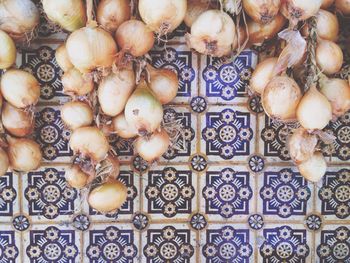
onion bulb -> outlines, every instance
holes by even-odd
[[[159,128],[163,119],[163,109],[162,104],[158,101],[150,90],[147,86],[145,82],[141,82],[129,99],[125,107],[125,118],[128,123],[137,129],[138,133],[141,135],[154,132],[155,130]]]
[[[85,27],[77,30],[72,33],[68,38],[66,43],[66,47],[70,61],[80,72],[84,73],[88,73],[94,70],[98,69],[102,69],[111,67],[115,59],[117,51],[117,47],[115,42],[112,36],[106,31],[101,28],[97,27]]]
[[[102,184],[91,191],[88,197],[88,202],[91,207],[99,212],[104,213],[113,212],[121,207],[127,199],[127,188],[124,184],[119,181],[115,180],[110,180],[107,182]]]
[[[83,102],[77,101],[72,101],[74,102],[69,102],[64,104],[64,105],[61,109],[61,116],[62,120],[67,127],[72,130],[74,130],[78,128],[91,125],[93,121],[93,112],[90,106]]]
[[[115,37],[117,43],[120,49],[125,52],[135,57],[143,56],[151,50],[154,44],[154,34],[146,25],[146,24],[141,21],[135,20],[128,20],[120,25],[116,32]]]
[[[260,95],[262,94],[265,88],[270,81],[273,77],[274,69],[277,63],[278,59],[279,58],[273,57],[264,60],[258,64],[253,73],[251,77],[249,86],[251,90]]]
[[[337,73],[341,69],[343,62],[343,53],[340,47],[335,43],[331,41],[327,40],[320,40],[317,45],[316,52],[316,61],[318,65],[325,74],[329,75]]]
[[[55,54],[55,58],[57,63],[64,72],[66,72],[73,68],[75,68],[69,59],[66,47],[64,43],[57,48]]]
[[[142,19],[148,26],[151,30],[155,32],[159,35],[164,35],[170,33],[176,29],[183,21],[186,13],[187,7],[187,0],[161,0],[163,1],[155,0],[139,0],[138,8],[140,15]]]
[[[70,167],[66,169],[65,174],[65,178],[67,183],[72,187],[77,189],[81,189],[85,187],[87,185],[88,181],[89,175],[82,171],[79,165],[75,164]]]
[[[66,72],[65,72],[61,79],[61,80],[63,87],[63,91],[65,94],[80,96],[86,95],[92,91],[94,87],[94,83],[92,77],[86,74],[85,75],[80,72],[77,69],[73,68]]]
[[[40,165],[42,159],[42,155],[39,144],[32,140],[24,138],[19,138],[19,139],[7,136],[8,148],[8,156],[11,168],[17,171],[23,172],[27,172],[38,169]]]
[[[191,34],[187,34],[187,41],[189,46],[194,49],[198,52],[202,54],[209,55],[217,57],[221,57],[228,54],[232,51],[232,47],[236,42],[236,28],[234,23],[231,17],[227,14],[218,10],[208,10],[201,14],[194,22],[191,27]]]
[[[262,24],[267,24],[271,22],[274,17],[278,14],[281,3],[281,0],[244,0],[242,1],[244,10],[255,22]]]
[[[0,149],[0,176],[1,176],[5,175],[8,169],[9,165],[9,161],[7,153],[1,148]]]
[[[6,69],[10,67],[15,63],[16,57],[16,47],[14,42],[10,36],[5,32],[1,30],[0,31],[0,41],[1,45],[0,52],[0,69]]]
[[[315,15],[319,10],[321,6],[323,0],[284,0],[286,1],[282,1],[281,10],[282,14],[287,18],[290,20],[296,21],[300,21],[305,20]]]
[[[322,3],[321,8],[324,9],[328,9],[334,2],[334,0],[323,0]]]
[[[103,133],[96,127],[82,127],[73,131],[70,139],[69,144],[71,148],[75,154],[80,154],[84,157],[90,158],[94,162],[99,162],[105,158],[106,158],[107,154],[109,150],[109,144],[107,139]]]
[[[321,77],[320,82],[320,90],[322,94],[326,96],[326,98],[330,101],[332,108],[332,113],[334,117],[339,117],[345,114],[350,108],[350,87],[347,81],[342,79],[337,78],[333,78]]]
[[[176,97],[179,85],[179,81],[177,75],[174,71],[165,68],[161,69],[156,69],[149,65],[148,68],[150,75],[150,81],[149,86],[158,100],[163,104],[166,104],[170,102]]]
[[[42,0],[43,9],[47,16],[50,20],[56,23],[65,30],[72,32],[80,28],[85,26],[86,22],[85,6],[82,0]]]
[[[2,75],[1,82],[1,91],[4,98],[10,103],[14,106],[18,108],[24,108],[29,106],[34,105],[38,102],[40,94],[40,87],[38,82],[34,76],[27,72],[22,70],[12,69],[7,71]]]
[[[10,104],[9,103],[5,103],[1,113],[2,121],[3,125],[8,132],[12,135],[19,137],[23,137],[28,135],[32,133],[34,129],[34,117],[32,113],[28,111],[14,107]]]
[[[134,89],[135,85],[135,72],[131,69],[123,69],[115,73],[112,73],[103,79],[99,86],[98,91],[98,98],[102,111],[107,115],[112,117],[117,115],[121,113],[124,109],[126,104]]]
[[[98,4],[97,11],[97,21],[101,26],[103,28],[113,34],[122,23],[130,19],[131,13],[129,0],[103,0]]]
[[[198,17],[200,15],[208,9],[208,5],[210,4],[201,1],[195,0],[189,0],[186,12],[184,19],[184,23],[189,27],[191,27],[193,23]]]
[[[303,162],[297,166],[301,175],[307,179],[307,180],[315,183],[321,180],[324,175],[325,175],[327,168],[327,164],[325,159],[321,152],[315,152],[310,159],[307,160]]]
[[[35,4],[30,0],[0,0],[0,29],[6,32],[15,40],[26,40],[30,39],[30,36],[37,25],[38,25],[40,17],[39,11]]]
[[[317,28],[317,33],[318,37],[319,37],[326,40],[335,41],[338,39],[339,29],[339,24],[337,16],[332,13],[328,11],[320,9],[316,16]]]
[[[350,14],[350,0],[335,0],[335,6],[337,10],[338,11],[345,16],[349,16]]]
[[[306,93],[303,97],[298,106],[297,111],[297,118],[300,123],[305,129],[312,130],[321,130],[326,127],[329,122],[332,118],[332,108],[330,103],[326,97],[317,90],[315,86],[312,86]]]
[[[136,140],[135,145],[135,149],[138,154],[145,160],[149,162],[152,162],[156,160],[162,156],[167,150],[170,144],[170,139],[168,133],[163,129],[159,130],[161,131],[155,131],[150,137],[146,136],[140,137]]]
[[[318,139],[316,135],[308,133],[307,130],[303,129],[304,128],[300,128],[296,130],[295,130],[291,136],[289,137],[288,144],[290,156],[293,161],[297,164],[299,164],[311,158],[315,151],[317,143],[318,143]]]
[[[296,110],[302,96],[300,88],[296,82],[291,78],[287,76],[276,76],[268,83],[263,92],[262,97],[262,101],[263,107],[267,115],[272,118],[275,118],[282,121],[291,121],[295,119],[296,115]]]
[[[124,113],[122,113],[117,116],[113,118],[112,122],[112,126],[113,132],[114,132],[120,137],[126,139],[133,138],[137,136],[138,132],[136,128],[131,125],[126,121]]]

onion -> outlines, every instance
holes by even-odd
[[[318,139],[316,135],[308,133],[307,130],[303,129],[304,128],[300,128],[296,130],[295,130],[293,134],[289,137],[288,143],[289,151],[291,158],[296,164],[299,164],[311,158],[315,151],[317,143],[318,143]]]
[[[130,19],[131,13],[129,0],[103,0],[98,4],[97,11],[97,21],[101,26],[103,28],[113,34],[122,23]]]
[[[287,18],[290,20],[297,21],[305,20],[315,15],[319,10],[321,6],[322,2],[322,0],[284,0],[286,1],[282,1],[281,10],[282,14]]]
[[[203,13],[196,19],[192,25],[191,30],[191,34],[187,34],[187,42],[190,47],[194,49],[198,52],[204,54],[219,57],[229,54],[232,50],[233,45],[236,43],[236,28],[234,23],[231,17],[227,14],[218,10],[208,10]]]
[[[154,96],[150,90],[147,86],[145,82],[141,82],[127,102],[125,109],[125,118],[127,122],[131,125],[135,127],[140,135],[144,135],[146,133],[151,133],[160,127],[163,117],[163,108],[161,104]]]
[[[0,91],[0,110],[1,110],[3,102],[3,99]]]
[[[274,69],[277,63],[278,59],[279,58],[273,57],[266,59],[258,64],[253,73],[250,80],[250,89],[256,93],[261,95],[267,85],[273,77]]]
[[[34,129],[34,118],[33,113],[20,109],[14,107],[10,104],[9,103],[5,103],[3,108],[1,118],[2,116],[2,123],[7,131],[12,135],[19,137],[23,137],[28,135],[32,133]]]
[[[255,22],[263,24],[267,24],[271,22],[274,17],[278,14],[281,3],[281,0],[244,0],[242,1],[244,10]]]
[[[318,65],[325,74],[329,75],[337,73],[341,69],[343,62],[343,53],[340,47],[335,43],[331,41],[327,40],[320,40],[318,43],[316,50],[316,60]]]
[[[154,33],[150,30],[148,28],[142,21],[134,20],[128,20],[120,25],[120,26],[116,32],[115,38],[119,47],[125,52],[130,54],[135,57],[143,56],[151,50],[154,44]]]
[[[24,108],[29,106],[34,105],[38,102],[40,94],[40,87],[38,82],[34,76],[27,72],[22,70],[14,69],[6,71],[3,75],[1,79],[1,91],[4,98],[10,103],[14,106],[18,108]]]
[[[86,186],[88,181],[89,175],[83,172],[79,166],[80,165],[75,164],[70,167],[66,169],[65,174],[65,178],[67,183],[72,187],[77,189],[81,189],[85,187]]]
[[[323,0],[322,3],[321,7],[322,9],[326,9],[330,7],[334,2],[334,0]]]
[[[74,130],[78,128],[91,125],[93,121],[93,112],[90,106],[85,103],[78,101],[72,101],[74,102],[69,102],[64,104],[64,105],[61,109],[61,117],[66,126],[67,125],[69,129]]]
[[[350,87],[347,81],[342,79],[336,78],[332,78],[322,77],[320,80],[320,90],[322,94],[326,96],[326,98],[330,101],[332,108],[332,113],[334,117],[339,117],[345,114],[350,108]]]
[[[204,12],[208,9],[209,4],[207,3],[196,0],[189,0],[186,12],[184,19],[184,23],[189,27],[191,27],[195,20]]]
[[[350,15],[350,0],[335,0],[335,6],[337,10],[338,11],[344,15],[346,16]]]
[[[326,127],[326,126],[332,118],[332,110],[331,105],[327,98],[317,90],[315,86],[312,86],[303,97],[298,106],[297,111],[297,118],[300,123],[305,129],[312,130],[321,130]]]
[[[85,27],[77,30],[72,33],[68,38],[66,43],[66,47],[68,54],[70,60],[76,69],[83,73],[88,73],[96,69],[102,69],[111,67],[115,59],[117,51],[117,47],[112,36],[106,31],[101,28],[97,27]]]
[[[32,1],[28,0],[0,0],[0,29],[6,32],[15,40],[25,40],[29,39],[35,28],[38,25],[40,17],[39,10]]]
[[[99,212],[104,213],[112,212],[118,209],[123,205],[127,198],[127,187],[122,183],[116,180],[111,180],[102,184],[91,191],[88,197],[88,202],[91,207]]]
[[[166,104],[170,102],[176,97],[179,85],[179,81],[176,73],[173,71],[169,69],[156,69],[149,65],[148,68],[150,75],[150,82],[149,86],[158,100],[163,104]]]
[[[138,132],[135,128],[126,121],[124,113],[122,113],[117,116],[113,118],[112,123],[112,128],[115,133],[120,137],[126,139],[132,138],[137,136]]]
[[[296,110],[302,96],[300,88],[296,82],[291,78],[287,76],[277,76],[272,79],[267,85],[264,90],[262,96],[262,103],[265,111],[268,116],[283,121],[290,121],[295,119],[296,115]]]
[[[138,6],[140,15],[142,19],[149,27],[153,31],[160,35],[164,35],[170,33],[176,29],[180,25],[184,19],[186,13],[187,7],[187,0],[161,0],[163,1],[155,0],[139,0]]]
[[[86,74],[84,75],[74,68],[73,68],[68,71],[62,76],[61,80],[63,87],[63,92],[66,94],[81,96],[85,95],[91,92],[94,88],[94,84],[93,80],[91,76]]]
[[[0,41],[1,45],[0,52],[0,69],[6,69],[10,67],[15,63],[16,57],[16,47],[14,42],[10,36],[5,32],[1,30],[0,31]]]
[[[117,115],[123,111],[127,102],[133,91],[135,86],[135,75],[132,69],[123,69],[115,73],[111,73],[110,75],[103,79],[99,86],[98,91],[98,99],[103,112],[107,115],[112,117]]]
[[[159,130],[161,131],[156,131],[149,137],[146,136],[140,137],[136,140],[135,145],[135,149],[138,154],[145,160],[149,162],[152,162],[156,160],[162,156],[167,150],[170,144],[170,139],[168,133],[163,129]]]
[[[27,172],[38,169],[40,165],[42,159],[42,155],[39,144],[32,140],[24,138],[19,138],[19,139],[8,136],[7,140],[8,142],[8,156],[11,168],[18,171],[23,172]]]
[[[260,44],[264,42],[264,41],[272,38],[276,36],[278,32],[282,29],[286,21],[286,20],[280,13],[276,15],[276,17],[268,24],[260,24],[255,22],[251,20],[249,20],[247,24],[249,35],[249,42],[252,44]]]
[[[71,148],[75,154],[80,154],[84,157],[90,158],[94,162],[99,162],[105,158],[106,158],[107,154],[109,150],[109,144],[107,139],[103,133],[96,127],[82,127],[73,131],[69,143]]]
[[[61,27],[66,30],[72,32],[80,28],[85,26],[86,22],[85,6],[82,0],[42,0],[42,3],[44,11],[50,20],[56,23]]]
[[[5,175],[8,169],[9,165],[9,161],[7,153],[1,148],[0,149],[0,176],[1,176]]]
[[[298,165],[298,167],[300,174],[308,180],[315,183],[321,180],[321,178],[325,175],[327,168],[327,164],[325,159],[321,152],[317,152],[313,154],[311,158],[305,161]]]
[[[57,63],[64,72],[66,72],[73,68],[75,68],[69,59],[66,47],[64,43],[63,43],[56,49],[55,56]]]

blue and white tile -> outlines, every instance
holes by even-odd
[[[21,237],[19,233],[13,230],[10,226],[2,224],[0,230],[0,261],[6,263],[24,262],[20,255],[21,243]]]
[[[20,209],[20,202],[19,204],[20,196],[19,198],[20,193],[19,182],[19,178],[21,175],[14,172],[9,171],[4,175],[0,177],[0,221],[5,223],[12,222],[12,217],[19,213]]]

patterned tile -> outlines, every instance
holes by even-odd
[[[4,175],[0,177],[0,222],[11,222],[12,218],[15,214],[19,213],[20,208],[18,195],[20,195],[19,190],[19,184],[18,180],[20,175],[15,173],[9,172]]]
[[[0,262],[12,263],[19,262],[21,261],[20,254],[20,247],[21,239],[19,234],[14,231],[9,226],[5,225],[1,225],[0,234]]]

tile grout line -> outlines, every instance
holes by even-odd
[[[25,177],[19,172],[13,172],[16,173],[17,178],[18,182],[19,200],[19,211],[20,215],[23,215],[23,197],[22,199],[23,190],[22,179]],[[24,236],[23,231],[20,231],[20,258],[24,263]]]
[[[143,172],[140,172],[139,179],[139,192],[140,190],[139,196],[140,194],[139,201],[139,212],[142,213],[144,212],[143,203],[143,194],[144,196],[143,189]],[[139,260],[138,258],[139,263],[142,263],[143,254],[142,243],[142,232],[144,231],[137,231],[137,233],[139,236],[139,247],[138,251],[139,255]],[[131,163],[130,166],[132,165]],[[146,174],[147,176],[147,171]],[[131,166],[130,168],[132,168]]]

